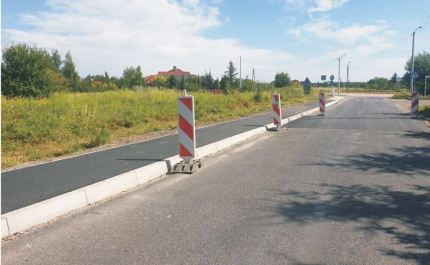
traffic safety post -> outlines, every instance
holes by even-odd
[[[276,127],[276,129],[279,129],[282,125],[282,118],[281,105],[280,94],[276,93],[272,94],[272,102],[273,118],[273,122]]]
[[[178,97],[179,126],[178,130],[179,140],[179,156],[183,160],[174,166],[174,172],[179,172],[192,173],[201,167],[201,161],[195,159],[196,155],[196,143],[195,122],[194,101],[194,97],[190,95],[187,95],[186,91],[184,91],[184,96]]]
[[[325,96],[324,92],[321,91],[319,94],[319,104],[320,114],[321,116],[325,116]]]
[[[418,93],[416,92],[412,92],[411,99],[411,114],[412,116],[416,116],[418,115],[419,107],[419,100]]]

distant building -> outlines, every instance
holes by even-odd
[[[164,76],[167,78],[172,75],[173,76],[174,76],[178,79],[184,77],[188,77],[193,76],[189,73],[191,72],[183,71],[175,66],[173,66],[173,67],[171,70],[167,71],[159,71],[158,74],[154,75],[150,75],[144,78],[145,83],[147,84],[151,84],[157,76]]]

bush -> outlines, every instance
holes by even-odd
[[[17,44],[3,49],[1,70],[2,88],[2,94],[8,97],[17,97],[21,96],[36,97],[45,97],[55,91],[65,88],[65,81],[61,74],[57,70],[53,59],[49,53],[45,50],[23,44]]]

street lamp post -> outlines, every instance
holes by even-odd
[[[416,31],[417,31],[422,28],[422,26],[419,26],[413,31],[412,36],[412,64],[411,68],[410,79],[411,93],[414,92],[414,60],[414,45],[415,35]]]
[[[348,61],[347,66],[347,89],[348,91],[349,83],[349,65],[351,62],[352,61]]]
[[[347,54],[343,53],[338,57],[338,96],[340,96],[340,62],[342,58]]]

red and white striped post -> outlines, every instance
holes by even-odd
[[[185,90],[185,95],[178,98],[179,122],[179,127],[178,131],[179,137],[179,156],[184,160],[188,162],[195,158],[196,141],[195,132],[195,125],[194,102],[194,97],[187,94]]]
[[[411,115],[414,116],[418,115],[419,107],[419,100],[418,93],[416,92],[412,92],[411,99]]]
[[[281,105],[280,94],[276,93],[272,94],[272,102],[273,118],[273,122],[274,124],[277,128],[278,130],[282,125],[282,118]]]
[[[321,91],[319,94],[319,103],[320,115],[325,116],[325,96],[324,92]]]

